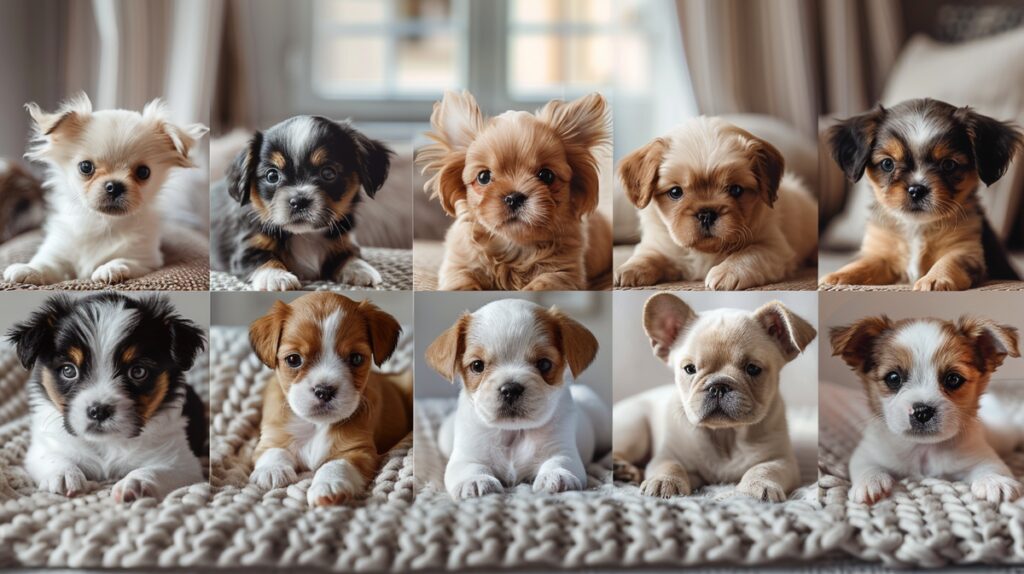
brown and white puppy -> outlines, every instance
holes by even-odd
[[[843,120],[827,132],[833,158],[853,183],[866,173],[875,201],[858,258],[837,271],[821,278],[823,285],[862,284],[879,285],[910,282],[915,290],[965,290],[987,277],[1015,279],[1016,275],[997,247],[997,241],[986,223],[977,194],[980,182],[989,186],[1001,178],[1024,140],[1024,134],[1015,126],[980,114],[967,107],[959,108],[933,99],[909,100],[888,109],[881,106],[872,111]],[[983,248],[983,239],[991,241]]]
[[[675,385],[663,385],[615,403],[613,452],[621,468],[643,467],[642,495],[661,497],[687,495],[706,484],[738,482],[735,492],[765,501],[780,502],[799,484],[799,470],[787,428],[785,408],[779,389],[781,368],[798,356],[816,336],[815,328],[777,301],[766,304],[753,312],[734,309],[718,309],[698,314],[675,295],[660,292],[646,302],[642,319],[655,354],[673,370]]]
[[[446,92],[442,101],[435,104],[431,119],[432,131],[426,134],[436,142],[421,150],[418,158],[429,177],[424,189],[439,201],[447,214],[456,218],[446,234],[445,255],[439,274],[439,290],[579,290],[607,275],[611,267],[611,224],[597,209],[599,196],[599,160],[611,142],[609,109],[603,96],[595,93],[570,102],[552,101],[535,113],[511,111],[485,119],[471,93]]]
[[[316,471],[306,496],[310,506],[341,504],[361,493],[376,473],[380,456],[412,431],[411,378],[407,375],[385,375],[371,370],[371,361],[380,367],[394,352],[401,329],[396,319],[368,301],[354,301],[341,295],[322,292],[305,295],[288,304],[277,301],[268,313],[250,326],[251,345],[262,362],[275,371],[275,380],[265,388],[260,440],[253,454],[255,467],[249,480],[264,488],[279,488],[297,481],[297,471]]]
[[[46,210],[43,187],[40,180],[18,163],[0,158],[0,242],[6,241],[25,231],[37,228],[42,225]]]
[[[979,404],[990,378],[1007,356],[1020,357],[1017,329],[984,319],[963,316],[954,322],[935,319],[911,319],[895,321],[883,316],[864,318],[851,325],[831,329],[832,352],[843,359],[863,382],[872,416],[850,461],[851,501],[872,504],[890,495],[898,478],[941,477],[969,481],[974,496],[993,502],[1017,499],[1024,489],[987,440],[985,426],[979,418]]]
[[[624,157],[617,170],[628,199],[639,209],[643,236],[630,259],[617,270],[615,284],[623,287],[653,285],[665,281],[704,280],[706,288],[718,290],[746,289],[780,280],[817,256],[817,204],[805,186],[793,175],[785,171],[785,159],[772,144],[720,119],[703,117],[692,118],[667,134]]]

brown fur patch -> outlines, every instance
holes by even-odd
[[[65,411],[65,403],[62,396],[58,390],[57,386],[52,374],[46,370],[42,370],[40,380],[45,393],[51,402],[52,402],[59,412],[63,414]]]
[[[68,356],[71,360],[76,366],[81,366],[84,360],[84,356],[83,352],[80,348],[76,347],[70,347],[67,352]]]
[[[168,374],[165,372],[159,374],[154,383],[153,389],[148,393],[140,397],[137,404],[137,411],[143,423],[149,420],[165,399],[169,384]]]
[[[287,160],[283,153],[279,151],[274,151],[270,153],[268,158],[268,162],[276,168],[283,171],[287,165]]]
[[[319,147],[312,152],[309,159],[310,163],[314,166],[321,166],[328,158],[328,150],[324,147]]]
[[[457,321],[434,340],[426,349],[424,357],[429,365],[446,379],[453,383],[457,373],[462,373],[461,361],[466,350],[465,345],[465,336],[468,331],[471,321],[471,314],[463,313]]]
[[[138,350],[134,345],[128,347],[123,351],[121,359],[122,363],[127,365],[133,362],[137,358]]]
[[[564,357],[574,377],[576,377],[590,365],[597,353],[599,344],[595,336],[584,326],[554,307],[548,309],[538,309],[536,313],[537,320],[545,327],[558,352],[558,357]],[[561,379],[561,363],[560,359],[551,372],[557,371]]]

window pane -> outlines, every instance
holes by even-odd
[[[342,93],[351,92],[362,93],[382,90],[386,86],[385,64],[387,43],[385,37],[373,35],[333,37],[325,42],[324,51],[314,55],[317,60],[319,68],[314,76],[327,92]]]
[[[451,0],[397,0],[395,20],[406,22],[442,22],[450,20],[452,16]],[[375,0],[383,4],[382,0]]]
[[[322,0],[322,13],[328,24],[337,25],[365,24],[370,23],[379,24],[385,22],[388,12],[388,2],[379,0]]]
[[[612,23],[612,0],[512,0],[512,22],[520,24],[536,24],[547,25],[565,23],[574,23],[596,25],[606,25]]]
[[[587,34],[568,37],[566,43],[569,76],[565,80],[570,87],[578,87],[582,88],[599,86],[610,82],[614,61],[611,36],[607,34]]]
[[[396,50],[396,87],[398,92],[434,92],[448,88],[457,88],[455,43],[451,35],[436,34],[427,36],[406,36],[398,39]]]
[[[602,33],[598,34],[519,33],[514,35],[510,43],[510,84],[512,91],[521,93],[558,92],[565,90],[582,90],[602,87],[610,83],[614,60],[611,35]]]

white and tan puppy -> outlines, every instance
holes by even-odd
[[[698,117],[690,120],[623,158],[617,172],[630,202],[639,209],[643,237],[630,258],[616,270],[615,285],[627,287],[653,285],[664,281],[703,280],[707,289],[724,290],[745,289],[785,279],[802,264],[817,257],[817,204],[810,192],[793,174],[786,172],[783,155],[768,142],[718,118]]]
[[[587,483],[586,465],[606,454],[611,448],[611,412],[589,387],[571,384],[595,357],[599,343],[590,331],[555,308],[547,309],[525,300],[508,299],[491,302],[472,313],[465,313],[427,348],[425,356],[428,363],[449,381],[463,381],[456,412],[443,423],[439,446],[448,459],[445,475],[445,487],[454,499],[482,496],[524,482],[532,482],[533,491],[556,492],[584,489]]]
[[[674,373],[675,384],[661,386],[618,402],[614,408],[614,451],[617,462],[644,468],[641,492],[647,496],[666,497],[688,494],[705,484],[738,483],[735,491],[765,501],[780,502],[799,484],[799,473],[787,426],[785,407],[779,391],[780,371],[814,339],[817,330],[779,302],[769,302],[754,312],[732,309],[719,309],[698,314],[676,296],[664,293],[652,296],[644,306],[643,322],[656,356],[667,363]]]

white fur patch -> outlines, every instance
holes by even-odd
[[[357,257],[353,257],[348,260],[342,268],[340,272],[340,279],[342,283],[358,286],[368,286],[375,287],[379,286],[382,281],[382,277],[376,269],[364,260]]]
[[[297,277],[292,273],[286,270],[266,267],[260,267],[250,275],[250,283],[255,290],[266,291],[282,291],[300,289],[302,284]]]
[[[307,493],[307,501],[310,506],[319,506],[329,502],[326,499],[335,499],[339,503],[356,496],[362,492],[366,485],[366,481],[356,467],[345,460],[333,460],[325,463],[316,472]]]
[[[338,354],[336,349],[337,333],[343,327],[345,315],[339,308],[323,319],[318,324],[321,337],[321,354],[314,359],[303,378],[293,384],[288,393],[288,402],[294,412],[311,423],[332,423],[344,420],[351,416],[359,406],[362,397],[352,381],[350,368]],[[331,411],[321,414],[317,414],[324,406],[314,393],[314,388],[320,385],[332,387],[337,391],[334,398],[326,405]]]

